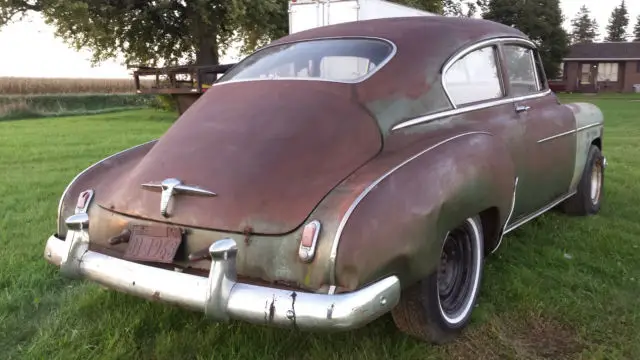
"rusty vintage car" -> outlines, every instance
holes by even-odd
[[[548,86],[536,45],[516,29],[486,20],[437,17],[377,19],[315,28],[278,39],[233,66],[158,139],[115,154],[82,171],[68,186],[60,199],[57,232],[48,239],[43,256],[67,277],[94,281],[114,290],[203,312],[205,316],[217,321],[235,320],[307,330],[347,330],[360,327],[389,312],[400,330],[428,342],[441,343],[454,339],[468,323],[480,291],[484,259],[501,245],[504,235],[554,207],[576,215],[596,214],[600,209],[606,161],[602,153],[603,114],[596,106],[585,103],[562,104]]]

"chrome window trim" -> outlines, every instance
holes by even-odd
[[[448,91],[445,82],[445,76],[447,71],[452,67],[454,63],[475,50],[490,46],[495,46],[509,44],[516,44],[529,46],[534,50],[538,47],[531,41],[523,38],[513,37],[505,37],[486,40],[473,44],[449,58],[441,70],[441,84],[452,109],[446,110],[436,113],[412,118],[394,125],[390,130],[393,131],[423,123],[446,117],[463,114],[469,112],[520,101],[534,99],[546,96],[553,92],[548,88],[536,93],[514,97],[507,94],[501,98],[490,100],[475,104],[459,107],[454,104]],[[496,60],[503,88],[503,93],[506,93],[506,80],[502,75],[502,63],[498,55]],[[534,65],[534,70],[537,75],[537,70]]]
[[[447,73],[450,69],[457,61],[474,52],[481,50],[485,48],[491,47],[493,51],[494,60],[494,64],[496,67],[498,78],[500,84],[502,95],[499,97],[481,100],[476,101],[478,102],[483,101],[490,101],[503,98],[506,96],[506,85],[502,75],[500,59],[497,44],[490,43],[485,46],[480,46],[476,48],[472,51],[470,51],[461,56],[455,61],[446,65],[442,72],[441,81],[442,86],[447,98],[453,109],[459,108],[458,106],[452,99],[446,83],[446,77]],[[465,104],[461,104],[461,106],[470,106]]]
[[[126,152],[146,145],[157,141],[159,139],[154,139],[144,143],[122,150],[94,163],[77,174],[68,184],[64,190],[60,198],[58,206],[57,222],[56,227],[58,227],[59,232],[60,218],[62,211],[64,199],[68,192],[72,186],[79,178],[90,170],[94,168],[104,162]]]
[[[481,41],[471,45],[450,57],[442,68],[441,73],[441,83],[447,98],[454,110],[458,108],[458,107],[452,100],[447,88],[444,80],[447,72],[453,65],[456,62],[465,56],[472,52],[488,46],[496,46],[500,44],[511,43],[518,43],[525,44],[535,49],[536,47],[534,43],[523,38],[513,37],[504,37],[502,38],[497,38]],[[497,64],[499,75],[502,79],[502,67],[498,60]]]
[[[536,84],[536,87],[537,91],[542,91],[542,87],[540,81],[539,74],[536,63],[535,57],[535,53],[534,49],[529,49],[530,51],[531,66],[533,67],[534,76]]]
[[[491,101],[468,106],[456,109],[447,110],[440,112],[423,116],[416,117],[399,123],[393,126],[390,131],[393,131],[446,117],[464,114],[473,111],[484,109],[515,102],[539,98],[546,96],[553,92],[548,88],[546,91],[539,93],[517,97],[508,97],[498,100]]]
[[[222,81],[227,74],[225,74],[211,86],[218,86],[233,83],[260,81],[277,81],[281,80],[300,81],[314,81],[345,84],[358,84],[367,80],[388,64],[397,54],[397,47],[394,42],[385,38],[369,36],[336,36],[334,37],[320,37],[283,42],[275,44],[270,44],[255,51],[237,63],[234,67],[238,66],[250,57],[262,51],[273,47],[305,42],[309,42],[325,40],[334,40],[355,39],[374,40],[381,41],[391,45],[391,51],[387,57],[372,71],[360,78],[353,80],[332,80],[316,78],[283,77],[275,79],[245,79]]]
[[[335,234],[331,248],[329,260],[329,278],[330,284],[335,285],[337,284],[336,267],[337,253],[342,233],[350,217],[353,212],[361,202],[376,186],[393,173],[415,159],[437,147],[464,136],[480,134],[493,136],[491,133],[484,131],[473,131],[459,134],[443,140],[425,149],[405,160],[388,171],[374,181],[358,195],[358,196],[351,204],[345,213],[343,214]],[[330,287],[329,292],[331,293],[335,291],[335,287]]]

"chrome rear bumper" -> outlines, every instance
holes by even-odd
[[[54,236],[49,237],[45,249],[45,257],[47,261],[60,267],[61,273],[68,278],[92,280],[109,288],[151,300],[164,302],[203,312],[206,317],[219,321],[234,319],[252,323],[312,330],[348,330],[363,326],[389,311],[398,303],[400,296],[400,282],[396,276],[388,277],[354,292],[330,295],[277,289],[237,282],[235,265],[237,252],[236,243],[230,239],[224,239],[214,242],[209,249],[212,259],[212,264],[208,278],[200,276],[171,271],[123,260],[88,250],[89,239],[88,232],[89,219],[87,214],[79,213],[67,219],[68,233],[64,241]]]

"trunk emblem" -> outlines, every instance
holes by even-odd
[[[148,183],[142,184],[142,187],[147,190],[161,192],[161,197],[160,212],[163,217],[169,217],[168,211],[168,206],[170,201],[174,195],[182,194],[200,196],[216,196],[217,194],[199,187],[195,186],[184,185],[180,180],[174,178],[164,179],[161,183]]]

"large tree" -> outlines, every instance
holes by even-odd
[[[627,28],[629,24],[629,17],[627,8],[624,0],[622,0],[621,4],[613,10],[607,26],[607,32],[608,34],[605,41],[614,42],[627,41]]]
[[[34,12],[42,15],[47,23],[54,26],[57,35],[76,48],[89,48],[93,53],[94,63],[122,55],[127,63],[154,65],[165,65],[179,63],[217,64],[220,56],[234,41],[241,40],[243,44],[242,52],[247,52],[275,38],[285,35],[288,31],[288,0],[159,0],[155,1],[129,0],[0,0],[0,26]],[[437,13],[443,13],[442,0],[394,0],[395,2]]]
[[[447,16],[468,17],[474,17],[479,11],[483,12],[487,5],[487,0],[477,0],[473,1],[463,0],[443,0],[443,9],[442,13]]]
[[[572,21],[572,31],[570,35],[572,43],[579,43],[592,42],[599,36],[598,29],[598,25],[595,19],[591,19],[589,10],[584,4],[580,9],[579,13],[576,16]]]
[[[554,78],[558,74],[561,62],[567,52],[569,37],[562,25],[564,19],[559,4],[559,0],[490,0],[486,10],[483,14],[484,18],[517,28],[526,34],[537,45],[541,55],[547,77]]]
[[[636,24],[634,28],[634,42],[640,42],[640,16],[639,14],[636,20]]]
[[[153,65],[183,62],[202,64],[218,64],[219,55],[236,38],[242,39],[247,46],[255,46],[271,38],[286,34],[286,3],[280,0],[163,0],[155,1],[133,0],[4,0],[0,5],[0,25],[19,19],[30,12],[40,13],[47,23],[53,25],[57,35],[76,48],[87,48],[93,51],[93,62],[99,62],[121,54],[127,63],[140,63]]]

